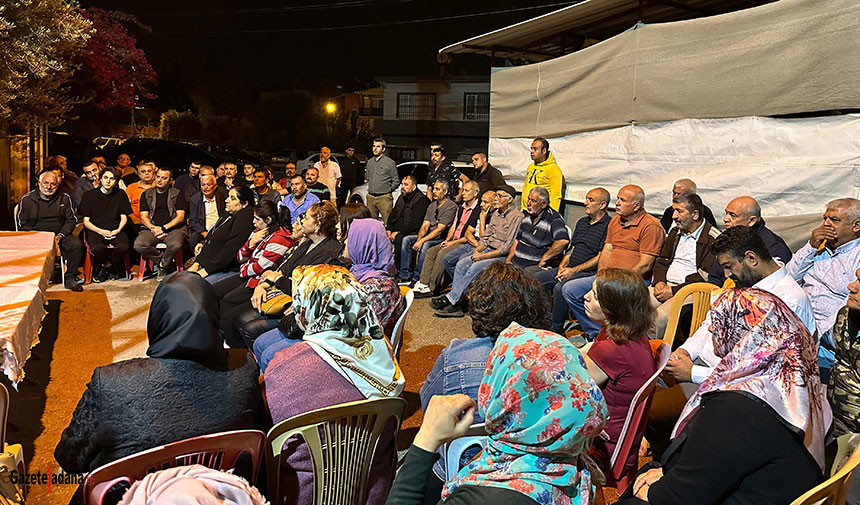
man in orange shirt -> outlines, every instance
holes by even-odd
[[[605,244],[598,258],[598,271],[610,267],[626,269],[637,272],[645,279],[650,279],[655,260],[660,254],[665,238],[665,232],[659,221],[645,211],[645,192],[640,186],[626,185],[618,191],[616,205],[616,216],[612,218],[608,226]],[[594,276],[588,276],[570,281],[562,287],[562,294],[569,308],[576,318],[588,340],[593,340],[599,332],[601,325],[587,317],[584,306],[584,296],[591,290]]]
[[[144,191],[154,186],[156,167],[154,162],[147,160],[143,160],[137,164],[137,174],[140,180],[127,186],[125,190],[129,199],[133,211],[130,217],[134,225],[126,226],[124,229],[132,245],[138,234],[140,223],[140,199]]]

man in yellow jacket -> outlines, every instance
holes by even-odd
[[[563,174],[556,161],[553,154],[549,151],[549,142],[543,138],[536,138],[533,142],[530,149],[530,155],[533,161],[528,167],[522,193],[527,196],[533,187],[538,186],[546,188],[550,196],[550,205],[554,210],[559,210],[562,197],[562,189],[564,182]],[[521,207],[524,211],[526,207],[526,201],[524,197],[521,202]]]

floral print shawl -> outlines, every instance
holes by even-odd
[[[676,437],[697,411],[703,395],[717,391],[730,391],[743,392],[767,404],[786,425],[800,436],[806,448],[823,470],[824,466],[824,438],[832,420],[831,408],[825,399],[825,389],[820,382],[817,359],[818,345],[799,318],[777,296],[756,288],[742,289],[727,289],[717,297],[711,309],[711,329],[716,355],[723,358],[686,404],[672,433],[672,438]]]
[[[293,291],[293,307],[298,325],[305,332],[303,339],[333,368],[355,385],[366,398],[396,396],[403,390],[405,380],[393,356],[391,348],[384,336],[377,317],[368,302],[367,296],[356,278],[343,267],[328,265],[297,266],[292,273]]]
[[[586,467],[588,450],[594,437],[599,435],[608,417],[608,412],[601,390],[590,377],[583,358],[577,349],[564,338],[548,331],[525,328],[513,322],[498,338],[488,360],[487,368],[478,393],[478,407],[484,415],[489,444],[477,457],[446,484],[442,494],[443,500],[460,485],[479,485],[515,490],[532,498],[540,504],[590,504],[593,491],[590,472]]]

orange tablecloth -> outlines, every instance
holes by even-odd
[[[7,377],[14,383],[20,382],[24,376],[23,367],[30,354],[30,350],[37,342],[42,319],[46,313],[44,294],[54,267],[54,234],[49,232],[0,232],[0,366]]]

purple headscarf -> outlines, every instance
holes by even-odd
[[[381,222],[375,219],[366,218],[354,220],[349,228],[347,240],[347,251],[350,259],[353,263],[350,272],[357,278],[359,282],[363,282],[370,278],[393,277],[395,273],[391,243]]]

